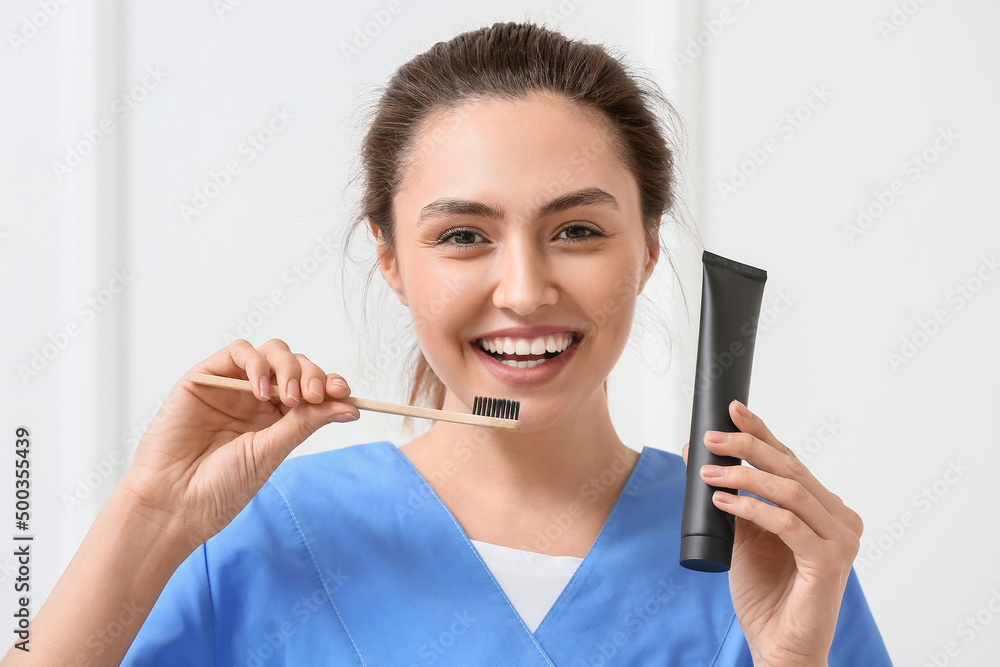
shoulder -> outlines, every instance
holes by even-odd
[[[369,472],[383,464],[388,460],[397,457],[395,445],[388,441],[375,441],[319,452],[291,457],[284,460],[268,480],[268,484],[287,486],[291,484],[326,482],[331,474],[350,478]]]
[[[685,464],[682,457],[678,454],[655,447],[648,446],[644,446],[640,452],[640,456],[646,456],[651,464],[661,466],[665,468],[670,467],[678,467],[683,468]]]
[[[682,494],[686,471],[686,466],[681,456],[655,447],[645,446],[641,451],[625,491],[629,493],[648,493],[653,492]]]
[[[289,458],[282,462],[268,480],[230,524],[206,543],[209,551],[216,559],[229,559],[242,552],[253,551],[274,554],[281,544],[293,550],[299,550],[305,527],[320,522],[327,523],[337,515],[356,505],[352,500],[357,495],[372,491],[380,471],[394,457],[398,458],[393,444],[387,441],[378,441]]]

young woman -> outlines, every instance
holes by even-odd
[[[32,626],[31,654],[13,650],[3,664],[167,665],[890,665],[887,653],[851,567],[862,530],[861,518],[813,476],[755,415],[734,400],[730,412],[740,434],[707,434],[708,449],[746,459],[750,466],[701,469],[706,482],[760,496],[717,494],[716,505],[738,517],[732,569],[726,575],[687,571],[677,564],[685,467],[681,457],[646,446],[638,452],[621,441],[609,417],[606,381],[629,338],[636,300],[659,259],[659,219],[674,206],[674,160],[651,104],[664,100],[603,50],[534,25],[507,23],[462,34],[417,56],[392,76],[363,145],[365,193],[357,226],[376,235],[380,273],[412,314],[421,351],[410,398],[448,410],[470,412],[474,395],[519,399],[522,430],[515,432],[438,422],[402,447],[380,441],[285,460],[293,449],[324,424],[359,418],[346,382],[274,339],[257,347],[237,340],[191,370],[251,380],[253,395],[178,381],[136,450],[134,460]]]

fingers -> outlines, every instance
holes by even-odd
[[[753,435],[781,452],[794,457],[794,453],[780,442],[758,416],[754,414],[741,402],[733,399],[729,406],[729,411],[734,424],[742,431]]]
[[[252,346],[249,342],[243,339],[236,339],[220,352],[228,354],[231,368],[242,370],[249,380],[255,396],[262,400],[270,399],[271,385],[270,381],[271,367],[265,355]],[[229,375],[232,371],[228,373],[212,370],[218,374]]]
[[[255,433],[252,444],[255,460],[260,460],[265,470],[272,471],[300,444],[324,425],[334,422],[348,422],[358,418],[356,407],[334,401],[324,401],[318,404],[303,402],[288,412],[269,427]]]
[[[286,343],[279,339],[272,339],[257,347],[258,352],[263,355],[276,379],[279,400],[284,404],[290,407],[295,407],[304,401],[300,381],[302,373],[300,361],[291,351]]]
[[[334,373],[326,374],[325,385],[327,394],[331,397],[340,398],[344,398],[350,395],[350,390],[349,386],[344,378]]]
[[[741,519],[749,521],[776,535],[796,554],[818,554],[822,556],[827,543],[801,518],[794,512],[779,506],[770,505],[751,496],[733,494],[718,491],[713,494],[713,503],[721,509]]]
[[[729,488],[743,488],[795,512],[804,511],[802,518],[816,528],[822,523],[827,526],[818,532],[832,540],[841,526],[860,538],[864,525],[859,515],[844,504],[842,500],[823,486],[790,449],[780,442],[760,418],[752,413],[739,400],[730,403],[730,414],[740,433],[707,432],[705,439],[706,448],[716,454],[741,458],[765,475],[761,476],[741,472],[736,474],[746,476],[732,481],[749,485],[745,487],[730,486]],[[825,522],[813,501],[838,525],[832,528]]]
[[[327,374],[316,364],[300,353],[293,354],[286,343],[279,339],[271,339],[251,352],[243,346],[236,348],[258,367],[267,367],[276,379],[278,397],[284,405],[291,407],[281,418],[269,427],[255,434],[253,445],[257,456],[273,469],[290,454],[293,449],[323,426],[333,422],[349,422],[359,418],[359,411],[355,406],[330,399],[345,398],[350,395],[350,389],[346,381],[338,374]]]
[[[238,338],[192,368],[191,372],[203,372],[222,377],[239,377],[241,373],[245,373],[255,396],[265,400],[270,398],[270,368],[266,360],[248,341]]]
[[[730,446],[735,453],[728,454],[745,460],[756,468],[766,471],[778,476],[793,479],[804,485],[829,511],[840,514],[843,519],[848,520],[847,516],[838,509],[844,507],[840,499],[822,485],[796,456],[793,451],[778,440],[760,418],[738,401],[733,401],[730,405],[730,414],[734,423],[742,433],[732,435],[731,442],[721,444]],[[710,446],[711,451],[719,453]]]
[[[700,472],[701,478],[708,484],[725,488],[744,490],[771,501],[798,518],[813,532],[823,539],[837,539],[842,529],[822,504],[799,481],[781,477],[746,466],[730,466],[704,465]],[[791,522],[791,518],[783,516],[779,513],[777,521]],[[759,514],[767,512],[763,507],[752,510]]]
[[[325,375],[321,368],[302,354],[297,353],[293,356],[297,360],[299,369],[298,388],[303,400],[313,404],[320,404],[326,399],[325,388]]]
[[[194,369],[230,377],[245,373],[256,398],[269,401],[272,397],[272,376],[278,392],[273,398],[291,409],[303,403],[319,405],[331,398],[345,398],[350,396],[350,388],[342,376],[332,373],[327,374],[316,364],[300,353],[293,353],[285,342],[279,339],[272,339],[257,347],[242,339],[237,339],[207,359]],[[342,413],[346,408],[357,416],[357,408],[341,403],[337,409]]]

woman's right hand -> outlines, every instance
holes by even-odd
[[[325,398],[347,398],[351,389],[339,374],[328,374],[301,354],[293,354],[284,342],[275,338],[256,348],[240,338],[194,367],[190,371],[250,380],[254,393],[195,384],[184,376],[176,383],[139,442],[132,462],[119,486],[152,521],[173,534],[189,553],[230,523],[247,504],[290,452],[321,426],[334,421],[351,421],[359,417],[357,407]],[[276,377],[280,395],[271,396],[272,377]]]

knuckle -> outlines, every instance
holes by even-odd
[[[322,369],[317,364],[313,362],[304,355],[300,353],[296,353],[294,356],[298,362],[303,371],[307,371],[312,375],[322,375]]]
[[[746,483],[746,467],[741,465],[723,465],[723,471],[728,484],[737,485],[742,485]]]
[[[791,511],[782,509],[779,512],[777,519],[777,527],[782,531],[793,531],[799,526],[799,518],[793,513]]]
[[[288,345],[280,338],[271,338],[260,346],[259,345],[260,349],[268,348],[267,349],[275,348],[280,350],[289,351]]]
[[[285,355],[281,355],[275,358],[271,358],[270,361],[276,372],[283,376],[294,377],[298,377],[300,373],[300,365],[293,357]]]
[[[237,350],[246,352],[254,347],[245,339],[241,338],[237,338],[230,342],[227,347],[233,350]]]
[[[806,467],[794,454],[791,450],[788,450],[788,454],[787,465],[789,473],[794,476],[799,477],[804,476],[806,472]]]
[[[784,491],[787,498],[793,502],[799,502],[806,498],[807,492],[804,486],[796,480],[786,480],[784,484],[785,488]]]
[[[839,563],[846,574],[848,572],[860,550],[861,543],[857,536],[849,532],[847,535],[833,540],[827,540],[828,547],[827,552],[831,563]]]
[[[292,368],[289,364],[278,361],[277,362],[272,360],[272,371],[275,376],[281,380],[287,381],[287,380],[298,376],[296,369]]]
[[[782,479],[774,476],[768,475],[764,480],[762,486],[767,498],[773,501],[775,498],[779,498],[786,495],[786,489]]]
[[[848,517],[851,529],[854,534],[860,538],[864,531],[864,522],[861,516],[855,511],[848,508]]]
[[[753,442],[753,437],[750,433],[741,432],[731,437],[731,441],[734,447],[735,452],[739,454],[741,458],[748,458],[747,454],[752,450]]]

